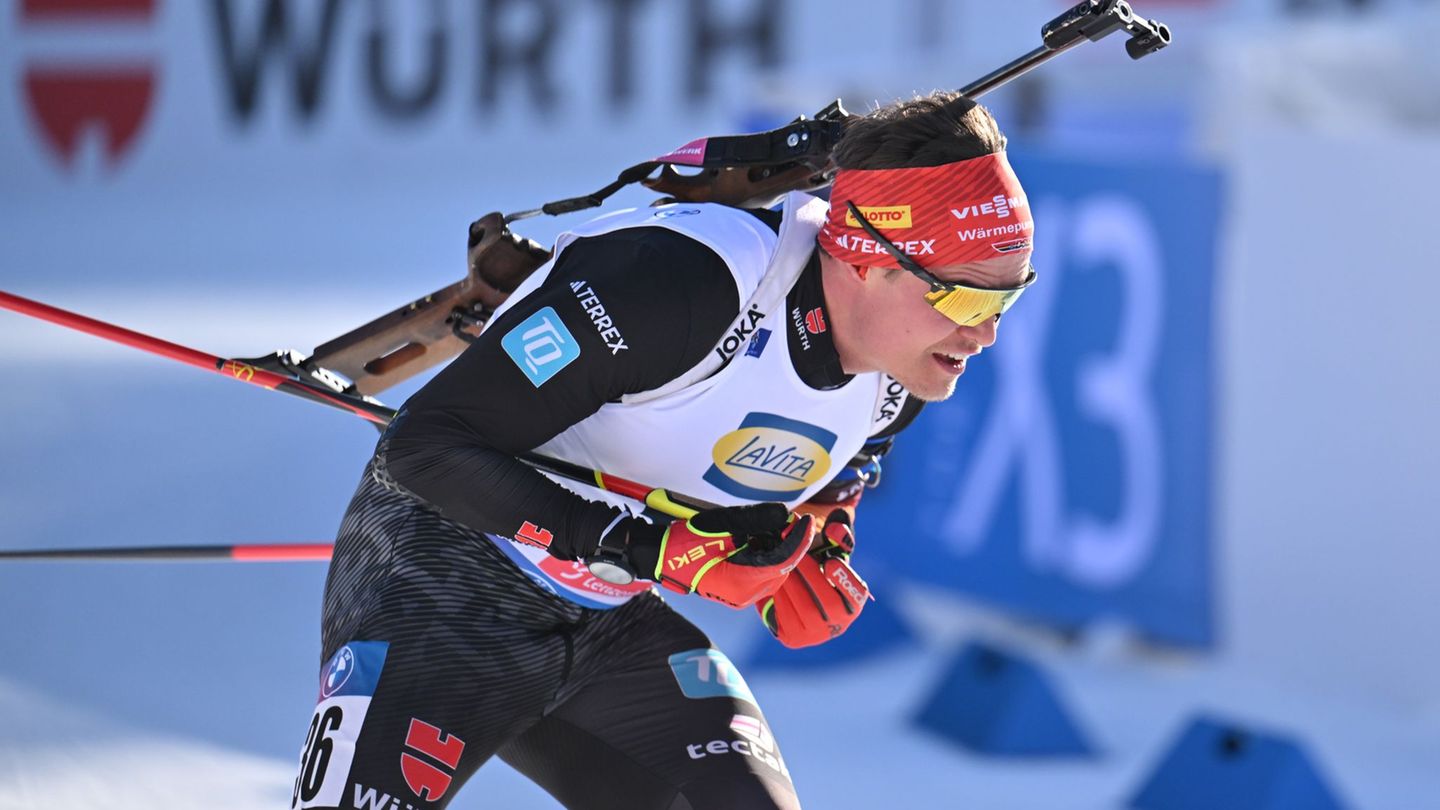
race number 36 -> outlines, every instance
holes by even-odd
[[[292,807],[313,801],[320,793],[334,749],[334,735],[341,726],[344,716],[344,710],[339,705],[332,705],[314,714],[301,755],[300,772],[297,777],[292,797]]]
[[[341,806],[356,746],[383,668],[388,648],[386,642],[356,641],[345,645],[332,656],[321,671],[318,700],[299,758],[299,770],[292,792],[292,809]]]

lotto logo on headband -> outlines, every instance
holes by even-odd
[[[858,206],[861,213],[867,221],[878,229],[908,229],[913,228],[911,206],[906,205],[898,206]],[[851,227],[860,228],[860,224],[847,209],[845,216],[846,224]]]

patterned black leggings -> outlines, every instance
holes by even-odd
[[[496,754],[571,809],[694,810],[745,808],[796,810],[800,806],[776,743],[754,698],[737,671],[700,630],[649,593],[612,610],[590,610],[551,594],[522,573],[488,538],[446,519],[391,485],[373,461],[347,510],[326,584],[320,697],[301,756],[292,808],[442,809],[474,771]]]

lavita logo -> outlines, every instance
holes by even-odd
[[[814,425],[774,414],[752,412],[743,419],[738,429],[720,438],[712,448],[712,464],[703,477],[704,481],[729,494],[755,501],[788,501],[797,498],[809,487],[824,480],[831,467],[830,452],[838,439],[834,433]]]

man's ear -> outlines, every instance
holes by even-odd
[[[827,276],[833,274],[837,282],[843,280],[847,285],[855,281],[866,282],[870,268],[842,261],[821,250],[821,262]]]

